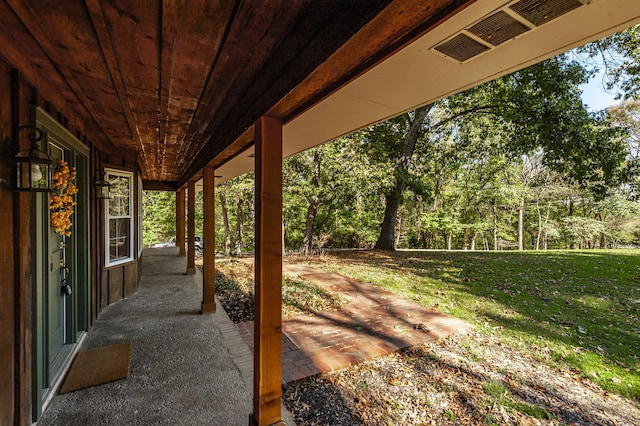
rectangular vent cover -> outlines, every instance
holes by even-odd
[[[516,20],[504,11],[500,11],[486,18],[469,28],[468,31],[483,40],[495,46],[513,38],[530,30],[527,26]]]
[[[447,41],[435,47],[435,50],[443,54],[453,58],[461,62],[463,62],[475,56],[488,50],[490,48],[464,34],[458,34],[458,35]]]
[[[522,0],[510,6],[510,9],[537,26],[539,26],[559,17],[566,13],[571,11],[583,5],[580,0]]]

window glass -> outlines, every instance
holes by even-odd
[[[132,184],[133,174],[129,172],[125,172],[112,170],[106,170],[106,179],[110,184],[110,198],[107,202],[106,215],[106,241],[108,246],[106,264],[108,266],[133,259],[132,246],[133,226],[132,195]]]
[[[111,185],[110,189],[109,212],[109,216],[130,216],[130,185],[131,181],[130,177],[114,175],[110,175],[108,181]]]
[[[143,248],[142,223],[143,214],[142,213],[142,190],[143,186],[141,177],[138,175],[137,199],[138,228],[138,257],[140,257]]]
[[[109,221],[109,257],[110,261],[129,258],[131,254],[129,249],[130,245],[129,237],[130,221],[128,218],[111,218]]]

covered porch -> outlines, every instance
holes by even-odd
[[[86,337],[82,349],[86,350],[131,341],[132,351],[129,377],[127,379],[55,396],[38,425],[138,424],[206,424],[247,425],[247,413],[251,411],[251,385],[253,378],[253,358],[250,350],[240,337],[235,326],[221,308],[213,315],[200,315],[201,289],[202,276],[199,271],[192,275],[185,275],[186,259],[178,256],[178,248],[154,248],[145,250],[138,293],[105,309]],[[283,417],[287,425],[294,425],[284,408]]]
[[[251,170],[256,170],[256,275],[256,317],[252,391],[246,394],[237,383],[238,406],[244,414],[234,420],[264,426],[282,424],[281,397],[282,158],[522,68],[640,22],[640,3],[627,0],[448,0],[237,1],[205,2],[92,0],[67,2],[0,0],[0,205],[0,228],[5,236],[0,243],[0,274],[6,278],[0,286],[0,348],[0,389],[0,424],[27,425],[39,419],[58,383],[60,358],[73,353],[83,338],[120,308],[146,293],[145,280],[151,277],[172,287],[171,280],[199,277],[194,264],[194,194],[200,185],[204,193],[204,241],[214,242],[214,185]],[[77,203],[70,235],[62,235],[52,223],[51,208],[46,192],[19,192],[14,174],[17,152],[29,151],[32,144],[52,158],[52,169],[66,164],[76,169]],[[150,275],[143,267],[141,190],[177,191],[178,252],[162,274]],[[192,314],[216,312],[214,250],[205,251],[201,298],[179,315],[165,313],[162,299],[147,306],[156,315],[188,321],[212,321]],[[164,356],[153,369],[158,375],[170,370],[171,356]],[[184,399],[213,385],[210,380],[198,389],[185,388]],[[103,182],[111,183],[111,198],[100,196]],[[208,399],[193,409],[214,413]],[[208,357],[209,345],[191,355]],[[130,326],[145,326],[137,317]],[[26,181],[40,181],[33,172]],[[114,323],[108,333],[119,334]],[[212,334],[200,340],[219,339]]]

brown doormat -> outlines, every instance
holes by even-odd
[[[128,378],[132,344],[130,341],[124,343],[83,351],[79,351],[76,355],[59,391],[59,394],[62,394],[118,380]]]

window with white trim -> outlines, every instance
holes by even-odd
[[[142,192],[143,184],[140,175],[138,175],[137,200],[138,227],[137,231],[138,241],[138,257],[140,257],[143,249],[142,220],[143,216],[142,207]]]
[[[133,251],[133,227],[134,223],[133,210],[133,173],[122,171],[106,169],[105,178],[110,184],[110,199],[106,201],[105,213],[107,254],[106,262],[106,266],[111,266],[133,260],[134,256]]]

